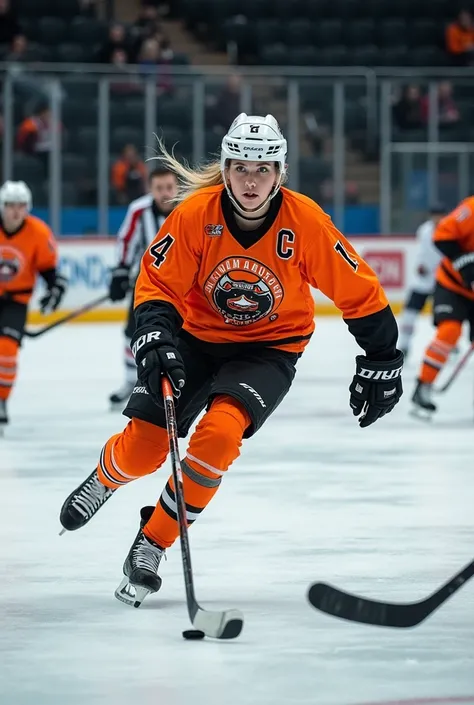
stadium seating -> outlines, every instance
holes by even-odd
[[[433,67],[450,65],[444,49],[444,27],[456,10],[448,0],[363,0],[198,0],[180,0],[174,10],[193,34],[213,48],[226,50],[229,42],[236,43],[240,63],[274,66],[305,67],[337,67],[350,65],[357,67]],[[73,75],[61,75],[63,92],[62,117],[64,128],[62,143],[63,159],[62,165],[63,197],[66,204],[93,205],[96,198],[98,135],[98,82],[83,70]],[[79,0],[17,0],[22,27],[29,40],[28,56],[29,60],[71,63],[96,62],[98,49],[106,39],[108,27],[102,20],[80,15]],[[112,163],[126,143],[132,143],[147,157],[143,82],[131,80],[127,86],[127,77],[117,75],[117,85],[111,88],[109,118],[109,146]],[[189,83],[176,80],[172,90],[156,98],[157,132],[165,137],[168,148],[176,145],[176,155],[192,159],[192,102]],[[333,117],[333,87],[330,81],[326,85],[300,81],[300,105],[302,113],[312,113],[320,124],[331,130]],[[368,118],[363,85],[361,81],[358,86],[346,84],[345,130],[353,144],[363,143]],[[47,203],[48,190],[45,186],[45,167],[28,155],[14,154],[14,178],[27,178],[32,185],[36,202]],[[316,155],[306,155],[300,162],[300,183],[311,184],[316,198],[322,184],[331,178],[331,170],[326,160]],[[204,139],[205,153],[216,153],[222,136],[214,114],[209,110]],[[470,86],[462,104],[463,95],[456,95],[466,125],[471,125],[474,115]],[[474,136],[470,128],[458,127],[439,139],[468,139]],[[27,114],[28,106],[16,100],[14,108],[15,128]],[[190,58],[177,52],[171,63],[186,66]],[[273,89],[273,97],[286,99],[286,87]],[[404,140],[419,138],[419,131],[394,136]],[[0,48],[0,56],[7,54],[8,46]]]
[[[449,0],[393,0],[389,3],[378,0],[267,0],[244,0],[223,2],[219,0],[181,0],[182,14],[188,28],[199,37],[223,50],[229,40],[238,43],[240,62],[250,64],[287,65],[301,56],[303,65],[320,65],[411,66],[435,66],[450,65],[450,59],[444,51],[444,25],[451,20],[456,9]],[[335,47],[335,51],[318,51]],[[296,56],[290,51],[297,48]]]
[[[65,205],[95,205],[97,194],[98,109],[99,92],[96,77],[71,66],[71,74],[59,73],[63,94],[61,109],[61,119],[64,129],[62,135],[62,165],[63,201]],[[107,39],[108,23],[95,18],[81,15],[79,0],[16,0],[15,4],[22,29],[28,40],[27,60],[68,64],[96,62],[99,49]],[[144,85],[140,78],[130,80],[120,74],[110,91],[109,130],[110,163],[116,159],[126,143],[134,143],[141,154],[145,155],[145,134]],[[178,89],[169,95],[159,96],[156,109],[158,133],[166,136],[166,143],[170,146],[178,142],[176,153],[190,158],[192,148],[190,132],[192,103],[189,99],[188,91]],[[47,166],[35,157],[15,152],[13,166],[13,178],[26,179],[31,185],[37,206],[47,204],[49,196]],[[36,101],[34,96],[16,95],[13,110],[15,131],[24,118],[30,115]],[[178,65],[189,65],[189,57],[177,51],[170,62]],[[0,59],[6,57],[11,49],[8,45],[0,45]],[[207,137],[206,144],[215,146],[215,141]],[[40,81],[37,99],[41,94]]]

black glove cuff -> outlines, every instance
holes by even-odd
[[[371,360],[364,356],[360,355],[356,356],[356,375],[361,378],[374,383],[381,383],[397,379],[401,374],[403,366],[404,356],[402,352],[397,350],[397,355],[394,359],[385,361],[377,361]]]
[[[50,269],[41,271],[40,274],[44,281],[48,290],[50,290],[59,282],[63,283],[60,285],[65,286],[68,282],[68,280],[57,272],[55,267]]]
[[[149,350],[160,348],[165,345],[174,347],[173,342],[168,333],[154,326],[140,329],[139,334],[135,333],[131,341],[131,350],[137,365],[141,362]]]

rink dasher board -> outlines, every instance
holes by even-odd
[[[59,240],[60,266],[61,273],[69,279],[69,286],[61,308],[61,312],[45,317],[40,315],[38,301],[45,287],[39,280],[30,306],[29,322],[33,324],[50,322],[67,313],[82,306],[107,291],[111,268],[116,264],[116,247],[115,238],[96,238],[71,237]],[[396,236],[387,237],[379,236],[363,237],[352,237],[352,243],[357,251],[375,271],[384,288],[395,313],[399,312],[406,296],[415,266],[416,250],[417,245],[413,236]],[[121,302],[116,303],[108,302],[82,316],[78,321],[97,322],[120,321],[125,319],[127,307]],[[336,307],[319,291],[313,290],[315,302],[315,311],[317,315],[333,315],[338,313]]]

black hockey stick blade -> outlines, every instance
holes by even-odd
[[[36,331],[30,331],[25,328],[24,335],[27,337],[32,338],[36,338],[65,323],[76,318],[103,303],[109,299],[109,295],[107,294],[98,298],[67,314],[63,317],[51,323]]]
[[[178,521],[180,533],[181,551],[187,606],[189,616],[194,628],[199,630],[209,637],[217,639],[234,639],[241,633],[243,626],[243,615],[239,610],[233,609],[222,611],[214,611],[204,610],[198,603],[195,596],[194,580],[191,562],[191,554],[189,542],[181,465],[179,454],[177,426],[173,392],[169,381],[164,375],[162,381],[162,391],[164,403],[172,469],[172,474],[175,487]]]
[[[315,583],[310,586],[308,593],[308,599],[312,606],[322,612],[345,620],[378,626],[396,628],[410,628],[416,626],[422,622],[435,611],[470,579],[474,576],[474,560],[439,589],[427,598],[420,601],[408,603],[400,603],[384,602],[359,596],[345,592],[325,583]]]

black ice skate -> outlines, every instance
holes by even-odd
[[[3,431],[6,426],[8,423],[8,417],[7,413],[6,400],[0,400],[0,437],[3,435]]]
[[[110,395],[109,400],[111,406],[111,410],[122,410],[128,401],[128,400],[131,395],[136,384],[135,380],[134,382],[125,382],[117,391]]]
[[[60,521],[63,529],[60,533],[61,536],[66,530],[73,531],[83,527],[96,513],[116,490],[107,487],[101,483],[96,470],[94,470],[89,477],[70,494],[63,504],[60,514]]]
[[[436,405],[432,402],[432,393],[433,389],[431,384],[422,383],[419,379],[412,397],[412,403],[414,404],[413,415],[417,416],[426,420],[430,420],[432,415],[437,409]]]
[[[142,529],[150,518],[155,508],[148,506],[142,508],[140,514],[141,518],[140,528],[123,566],[124,577],[115,592],[115,597],[124,603],[138,608],[148,594],[156,592],[160,589],[162,582],[161,578],[157,574],[161,560],[166,552],[143,534]]]

